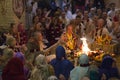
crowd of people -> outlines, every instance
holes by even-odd
[[[1,80],[119,80],[120,78],[120,74],[117,66],[116,65],[116,60],[112,56],[108,54],[104,55],[101,62],[99,62],[99,66],[94,60],[90,60],[90,57],[84,53],[83,52],[80,56],[76,56],[78,57],[77,63],[68,58],[72,58],[76,57],[75,51],[81,50],[82,44],[80,38],[85,37],[86,37],[87,41],[89,45],[92,45],[96,43],[103,46],[106,45],[115,44],[115,54],[119,54],[120,52],[120,10],[115,8],[115,3],[111,3],[109,7],[105,5],[104,0],[48,0],[50,1],[44,0],[27,0],[26,4],[26,8],[25,10],[26,14],[25,19],[26,17],[26,24],[23,24],[23,22],[18,23],[20,24],[12,23],[11,22],[10,27],[8,31],[1,32],[0,41],[0,76]]]

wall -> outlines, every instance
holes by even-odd
[[[12,5],[13,7],[12,0],[0,0],[0,28],[3,28],[8,29],[11,22],[12,23],[17,23],[17,25],[20,21],[21,22],[25,23],[25,12],[24,10],[23,14],[20,19],[18,18],[17,17],[13,11]],[[2,10],[4,7],[5,13],[2,14]]]

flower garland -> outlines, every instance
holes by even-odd
[[[95,39],[97,44],[100,45],[107,45],[111,44],[111,37],[108,35],[104,35],[100,36],[97,36],[96,39]]]

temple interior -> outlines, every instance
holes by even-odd
[[[0,0],[0,80],[120,80],[120,0]]]

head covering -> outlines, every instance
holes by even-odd
[[[20,59],[23,63],[25,62],[25,58],[22,52],[16,52],[14,55],[14,57],[16,57]]]
[[[3,51],[3,53],[2,57],[3,55],[2,59],[4,63],[2,66],[4,67],[4,65],[5,67],[8,62],[13,56],[14,52],[12,48],[10,48],[6,47]],[[1,65],[0,64],[0,66],[1,66]]]
[[[117,67],[114,67],[113,69],[112,65],[114,61],[112,57],[110,56],[106,56],[104,57],[99,70],[99,73],[100,79],[104,73],[105,75],[107,79],[107,80],[112,77],[119,77],[119,75]]]
[[[37,56],[35,60],[35,66],[31,74],[30,80],[47,80],[50,75],[49,76],[49,72],[48,68],[49,70],[48,65],[47,63],[44,55],[41,54]]]
[[[55,77],[56,75],[58,79],[61,73],[66,79],[67,80],[68,80],[70,73],[70,72],[74,67],[72,63],[68,60],[66,58],[65,50],[62,46],[58,46],[56,49],[56,59],[54,59],[49,63],[53,66],[55,73]],[[63,58],[65,59],[62,59]]]
[[[87,55],[85,54],[81,54],[81,56],[79,58],[79,62],[80,66],[75,67],[70,73],[70,79],[73,80],[80,80],[88,74],[89,64],[89,60]]]
[[[56,49],[56,58],[57,60],[61,60],[63,56],[65,59],[66,57],[65,50],[62,46],[58,46]]]
[[[83,54],[80,55],[79,59],[79,63],[81,66],[84,65],[89,65],[89,59],[87,55],[83,53]]]
[[[14,47],[15,44],[13,44],[13,41],[16,41],[14,37],[9,35],[8,37],[7,35],[6,44],[10,46],[10,47]]]
[[[10,60],[6,66],[5,67],[3,71],[3,72],[2,76],[3,80],[25,80],[24,72],[23,65],[22,61],[18,58],[14,57],[11,59]]]
[[[25,61],[25,58],[23,53],[21,52],[16,52],[14,55],[14,57],[19,58],[23,63],[24,65]],[[29,69],[28,68],[24,66],[24,74],[27,79],[29,73]]]
[[[109,69],[112,68],[112,64],[114,60],[113,59],[111,56],[105,56],[103,59],[101,66],[101,68]]]
[[[37,66],[41,66],[41,67],[45,65],[47,65],[46,59],[44,55],[41,54],[37,56],[35,60],[36,67]]]

